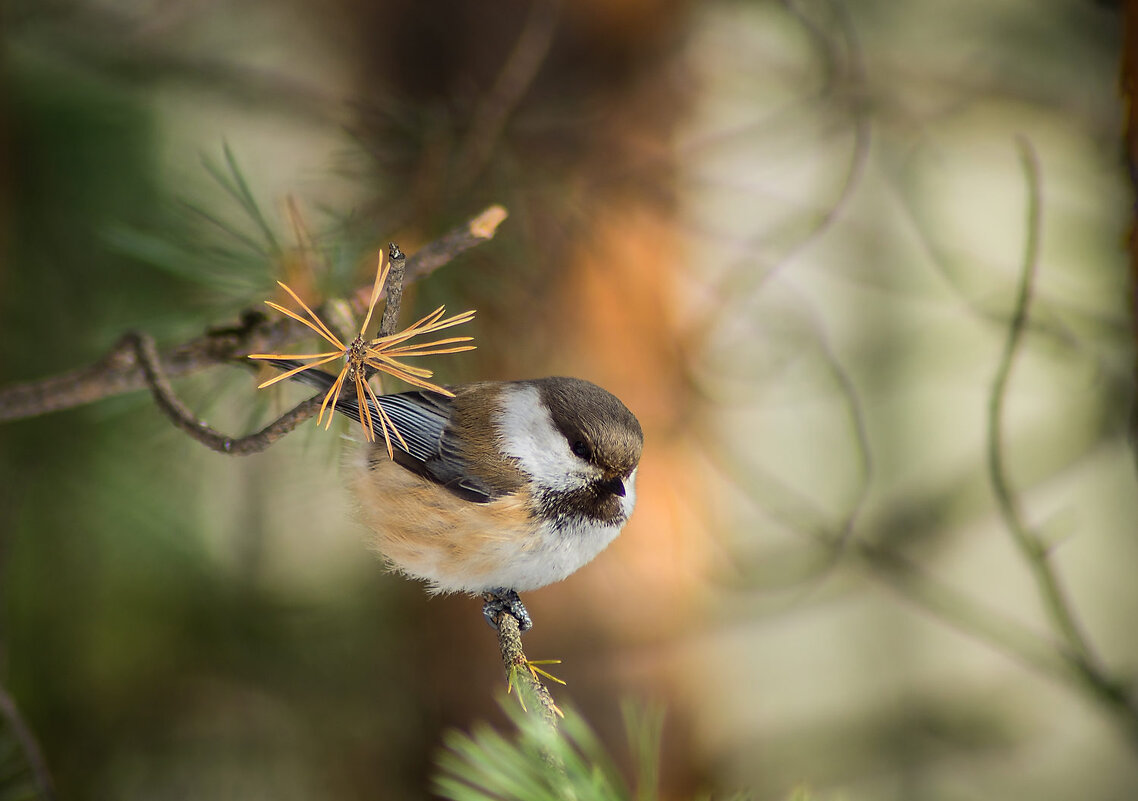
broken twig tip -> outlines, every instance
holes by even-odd
[[[469,224],[469,230],[473,236],[483,239],[490,239],[495,235],[497,227],[508,217],[508,211],[501,205],[493,205],[474,218]]]

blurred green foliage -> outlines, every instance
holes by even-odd
[[[0,625],[4,678],[49,756],[61,797],[98,798],[112,787],[119,798],[188,793],[208,797],[319,797],[321,780],[289,754],[373,751],[383,747],[382,726],[366,710],[394,703],[381,688],[398,679],[399,664],[387,654],[372,578],[337,602],[311,604],[291,593],[257,586],[256,520],[249,521],[250,572],[225,570],[203,540],[202,469],[229,469],[168,428],[144,392],[0,428]],[[29,379],[96,360],[124,331],[141,327],[165,342],[191,336],[266,293],[276,277],[274,258],[284,246],[263,216],[230,151],[204,168],[220,187],[208,206],[188,203],[162,184],[155,159],[153,112],[139,95],[58,62],[22,57],[8,61],[5,86],[13,162],[5,191],[13,199],[0,281],[0,373],[6,381]],[[185,387],[200,409],[211,410],[242,375],[234,370]],[[347,237],[339,237],[326,280],[346,284],[358,264],[357,253],[341,259]],[[306,721],[325,721],[319,733],[280,724],[290,706]],[[250,411],[233,415],[246,424],[265,401],[246,391]],[[25,777],[14,768],[0,787],[15,794]],[[0,738],[7,767],[13,741]]]

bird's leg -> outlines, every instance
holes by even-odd
[[[483,593],[484,604],[482,613],[492,628],[497,629],[499,616],[504,613],[508,613],[518,621],[520,631],[524,632],[532,628],[533,622],[527,610],[516,591],[503,588],[496,589]]]

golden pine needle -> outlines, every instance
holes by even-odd
[[[470,310],[443,320],[439,319],[445,311],[445,307],[441,306],[436,310],[400,332],[373,340],[369,344],[376,347],[387,347],[398,344],[415,336],[428,334],[454,326],[468,322],[473,319],[476,311]]]
[[[343,355],[342,351],[329,352],[313,354],[249,354],[246,358],[255,359],[264,359],[268,360],[285,358],[292,359],[308,359],[321,358],[327,356],[336,356],[338,357]]]
[[[367,341],[362,338],[370,323],[390,269],[390,263],[381,251],[367,312],[356,338],[347,345],[341,342],[310,307],[285,283],[277,282],[303,310],[307,317],[272,301],[266,301],[267,305],[307,327],[336,348],[333,352],[309,354],[252,354],[248,358],[265,360],[280,359],[313,359],[317,360],[291,369],[262,383],[258,388],[264,388],[293,377],[306,370],[344,357],[345,364],[322,400],[317,422],[330,429],[337,402],[347,380],[351,380],[355,387],[361,425],[367,442],[375,442],[377,425],[384,438],[389,457],[394,458],[391,432],[405,451],[408,447],[406,441],[380,403],[378,397],[366,379],[366,368],[382,371],[416,387],[451,397],[454,393],[427,380],[433,376],[432,370],[405,363],[399,359],[463,352],[474,349],[469,336],[452,337],[424,343],[407,343],[411,338],[428,334],[470,321],[476,313],[472,310],[444,319],[445,307],[441,306],[402,331]],[[327,411],[329,420],[324,425],[324,416]]]
[[[567,682],[553,675],[537,666],[540,665],[547,665],[562,664],[562,659],[548,659],[546,660],[527,660],[526,665],[533,676],[535,680],[539,680],[537,674],[541,675],[566,687]]]
[[[362,381],[363,385],[367,391],[380,416],[381,428],[390,458],[394,458],[391,441],[388,432],[389,430],[394,433],[404,450],[409,452],[409,447],[406,442],[401,433],[380,404],[379,400],[371,386],[366,381]]]
[[[453,393],[441,386],[425,380],[433,375],[431,371],[400,364],[376,365],[385,372],[411,385],[450,397],[454,397]],[[414,370],[418,375],[414,374],[409,370]]]
[[[439,385],[426,380],[434,376],[432,371],[402,362],[396,357],[407,358],[463,352],[474,349],[474,345],[458,344],[473,341],[472,337],[453,337],[430,342],[405,344],[411,337],[431,333],[470,321],[476,313],[472,310],[444,319],[445,307],[441,306],[402,331],[392,335],[375,339],[368,343],[364,360],[367,365],[390,374],[412,385],[453,398],[453,393]]]
[[[377,276],[373,285],[373,289],[364,321],[360,328],[360,337],[364,334],[369,324],[375,307],[378,301],[379,295],[383,288],[387,276],[390,270],[390,262],[384,260],[384,252],[381,248],[379,263],[377,266]]]
[[[467,345],[445,348],[436,347],[443,345],[448,345],[452,343],[472,341],[473,337],[456,337],[428,343],[413,344],[385,350],[385,356],[420,356],[446,354],[474,350],[477,346]]]
[[[282,282],[277,281],[278,285],[282,287],[305,311],[311,317],[315,324],[311,323],[290,310],[271,301],[266,301],[267,305],[301,322],[338,348],[343,349],[344,345],[339,339],[335,337],[323,322],[299,297],[295,292]]]
[[[354,381],[356,392],[358,405],[360,410],[361,422],[364,429],[365,440],[371,442],[375,441],[375,435],[371,420],[371,414],[363,388],[364,382],[358,378]]]
[[[326,430],[330,429],[338,397],[348,370],[346,364],[326,394],[319,411],[318,418],[318,425],[322,423],[325,411],[329,404],[330,398],[333,411],[329,413]]]
[[[417,376],[421,378],[430,378],[434,373],[429,369],[413,365],[404,364],[384,354],[379,354],[367,357],[366,363],[379,369],[389,372],[394,371],[398,371]]]
[[[379,427],[384,439],[385,445],[390,459],[394,460],[394,454],[390,436],[388,431],[389,425],[394,429],[392,424],[383,409],[370,385],[365,381],[357,376],[357,391],[366,390],[366,395],[375,400],[375,409],[379,417]],[[370,441],[375,441],[375,428],[372,422],[371,409],[366,397],[360,402],[366,416],[365,428],[371,431]]]
[[[507,678],[507,695],[511,694],[516,683],[515,679],[521,666],[514,665],[510,668]],[[549,678],[564,685],[565,682],[550,675],[544,671],[533,667],[535,662],[526,660],[525,666],[533,674],[536,670]],[[564,719],[564,713],[557,704],[553,702],[552,696],[547,689],[549,708],[559,717]],[[523,712],[528,712],[520,685],[519,683],[516,695]],[[558,663],[562,660],[537,660],[536,664]],[[540,685],[540,680],[534,674],[533,679]]]
[[[315,356],[300,355],[288,356],[287,358],[315,358],[326,357],[318,361],[302,365],[270,379],[260,384],[258,390],[267,387],[291,377],[310,368],[316,367],[339,358],[343,355],[340,351],[328,354],[319,354]],[[260,354],[249,355],[249,359],[271,359],[286,358],[278,355]]]

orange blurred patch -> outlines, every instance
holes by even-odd
[[[689,619],[701,605],[703,581],[716,551],[714,486],[689,424],[700,411],[687,379],[687,356],[681,322],[684,316],[682,252],[672,227],[656,210],[637,207],[600,211],[593,237],[571,254],[562,296],[563,307],[572,310],[565,333],[570,369],[609,388],[635,412],[645,430],[645,451],[637,481],[637,508],[626,531],[600,560],[565,586],[569,591],[606,600],[603,618],[617,630],[661,631]],[[612,587],[627,587],[628,592],[612,593]]]

